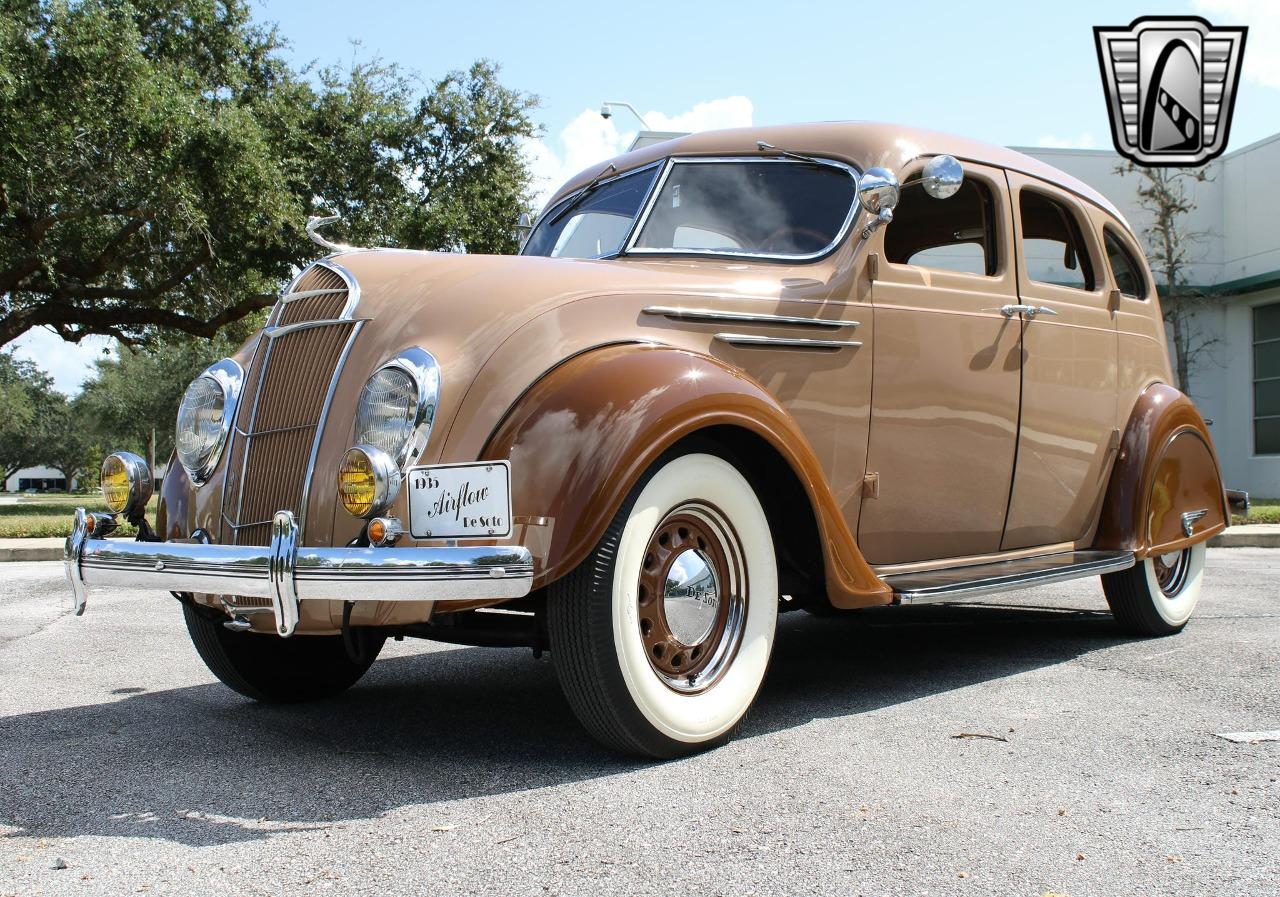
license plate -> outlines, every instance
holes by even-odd
[[[408,502],[411,536],[418,539],[455,539],[505,537],[511,534],[510,465],[506,460],[482,463],[413,467],[407,472]]]

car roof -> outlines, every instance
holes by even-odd
[[[760,151],[756,142],[766,142],[780,150],[843,160],[863,169],[877,165],[897,171],[915,158],[949,153],[960,160],[1018,171],[1055,185],[1100,207],[1129,228],[1121,212],[1099,192],[1078,179],[1038,159],[1012,149],[942,132],[895,124],[851,121],[752,127],[699,132],[642,147],[611,160],[620,173],[670,156],[705,155],[776,155],[776,151]],[[599,174],[607,163],[600,163],[577,174],[556,192],[547,207]]]

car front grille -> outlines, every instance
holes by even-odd
[[[271,316],[279,323],[268,327],[261,338],[248,373],[233,432],[223,496],[223,544],[269,545],[272,518],[278,510],[291,510],[305,529],[305,511],[312,460],[327,413],[333,384],[361,323],[336,317],[349,308],[351,281],[323,262],[306,271],[291,287]],[[331,290],[335,280],[343,287],[342,293],[325,293],[292,300],[288,298],[309,290]]]

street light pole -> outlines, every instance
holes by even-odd
[[[607,120],[613,115],[612,107],[620,107],[630,111],[640,122],[645,130],[653,130],[647,122],[634,106],[629,103],[620,101],[605,101],[601,106],[600,115]]]

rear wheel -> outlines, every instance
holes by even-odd
[[[232,632],[224,627],[221,620],[204,614],[200,609],[184,603],[184,618],[194,646],[210,670],[225,684],[242,695],[259,701],[277,703],[300,702],[328,697],[344,691],[361,678],[376,658],[385,640],[381,637],[363,640],[360,660],[352,660],[340,636],[297,636],[287,639],[249,632]]]
[[[582,724],[600,741],[621,751],[667,759],[725,743],[739,726],[763,682],[773,644],[777,615],[777,573],[772,539],[765,513],[749,482],[729,462],[715,455],[696,453],[662,462],[628,497],[590,556],[577,570],[553,584],[548,600],[548,623],[553,661],[565,695]]]
[[[1102,576],[1104,592],[1115,619],[1128,631],[1141,636],[1161,636],[1176,633],[1186,625],[1199,600],[1207,545],[1201,543],[1178,551],[1148,557],[1130,569]]]

